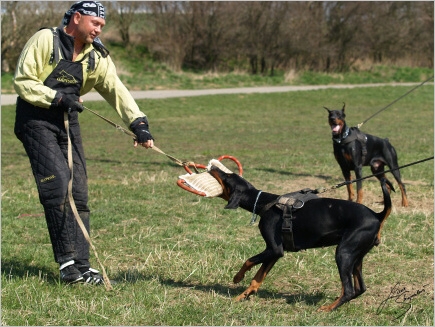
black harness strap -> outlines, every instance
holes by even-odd
[[[303,207],[306,201],[316,198],[315,191],[308,188],[295,192],[286,194],[278,197],[277,199],[266,205],[260,213],[260,215],[274,206],[282,210],[282,219],[283,217],[282,229],[283,247],[285,251],[296,252],[300,250],[295,247],[293,233],[293,222],[292,224],[293,217],[292,213],[299,209]]]
[[[55,28],[52,28],[53,38],[53,51],[51,55],[49,63],[50,65],[53,64],[54,61],[56,65],[59,61],[59,38],[57,32]]]
[[[50,57],[49,63],[50,65],[54,63],[56,64],[60,61],[59,54],[59,36],[57,32],[56,28],[50,28],[53,34],[53,51]],[[89,55],[87,67],[87,71],[91,71],[95,69],[95,51],[93,48],[89,54]],[[81,61],[85,60],[83,58]]]
[[[295,247],[294,242],[293,231],[293,227],[292,223],[293,217],[292,212],[296,211],[304,206],[304,201],[296,197],[291,196],[289,193],[278,198],[278,203],[276,204],[278,208],[282,209],[283,213],[282,216],[283,220],[282,229],[283,247],[285,251],[297,252],[298,251]]]

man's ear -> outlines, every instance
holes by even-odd
[[[232,194],[229,200],[228,199],[228,203],[225,207],[225,209],[236,209],[239,207],[239,203],[241,198],[241,192],[236,190],[232,193]]]
[[[82,16],[81,15],[79,12],[75,12],[72,17],[72,19],[76,25],[78,25]]]

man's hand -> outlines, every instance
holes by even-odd
[[[83,102],[77,95],[73,94],[62,94],[62,96],[60,100],[59,101],[58,106],[68,113],[71,113],[75,111],[81,113],[84,109],[82,102]]]
[[[148,122],[146,117],[140,117],[142,118],[137,118],[130,126],[131,129],[136,136],[134,143],[135,148],[139,144],[146,148],[150,148],[154,145],[153,143],[154,139],[149,131],[149,127]]]

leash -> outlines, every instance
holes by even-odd
[[[412,89],[407,92],[400,97],[395,100],[377,112],[371,116],[361,123],[357,125],[358,129],[365,123],[372,118],[392,105],[412,92],[430,80],[434,78],[434,76],[432,76],[426,80]]]
[[[83,106],[84,108],[85,109],[97,116],[116,128],[118,130],[136,139],[136,135],[132,132],[101,115],[96,112],[85,106]],[[164,155],[178,165],[185,167],[192,166],[196,169],[196,167],[194,163],[189,161],[183,161],[165,153],[157,147],[155,145],[150,149],[152,149]]]
[[[352,180],[343,182],[335,185],[329,188],[319,188],[314,190],[313,193],[316,194],[323,193],[329,190],[337,189],[337,188],[357,182],[363,180],[379,175],[390,172],[407,167],[421,163],[429,160],[433,160],[434,156],[428,158],[413,162],[399,167],[388,170],[374,174],[357,179]]]
[[[76,207],[74,199],[72,194],[73,172],[73,167],[72,148],[70,136],[69,127],[68,113],[64,112],[64,123],[67,134],[68,142],[68,164],[71,175],[70,179],[68,183],[68,197],[71,209],[77,222],[81,229],[87,241],[91,247],[94,252],[96,259],[102,270],[103,278],[104,283],[107,291],[113,290],[111,283],[106,273],[105,269],[100,260],[97,252],[95,247],[91,241],[89,234],[86,229]]]

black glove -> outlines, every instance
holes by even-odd
[[[84,110],[83,104],[78,101],[80,97],[74,94],[62,94],[61,98],[58,104],[58,106],[68,113],[72,113],[72,112],[76,111],[80,113]]]
[[[146,117],[140,117],[142,118],[138,118],[130,124],[131,131],[136,135],[136,139],[138,143],[144,143],[148,141],[149,140],[154,140],[150,132],[149,131],[149,125]]]

